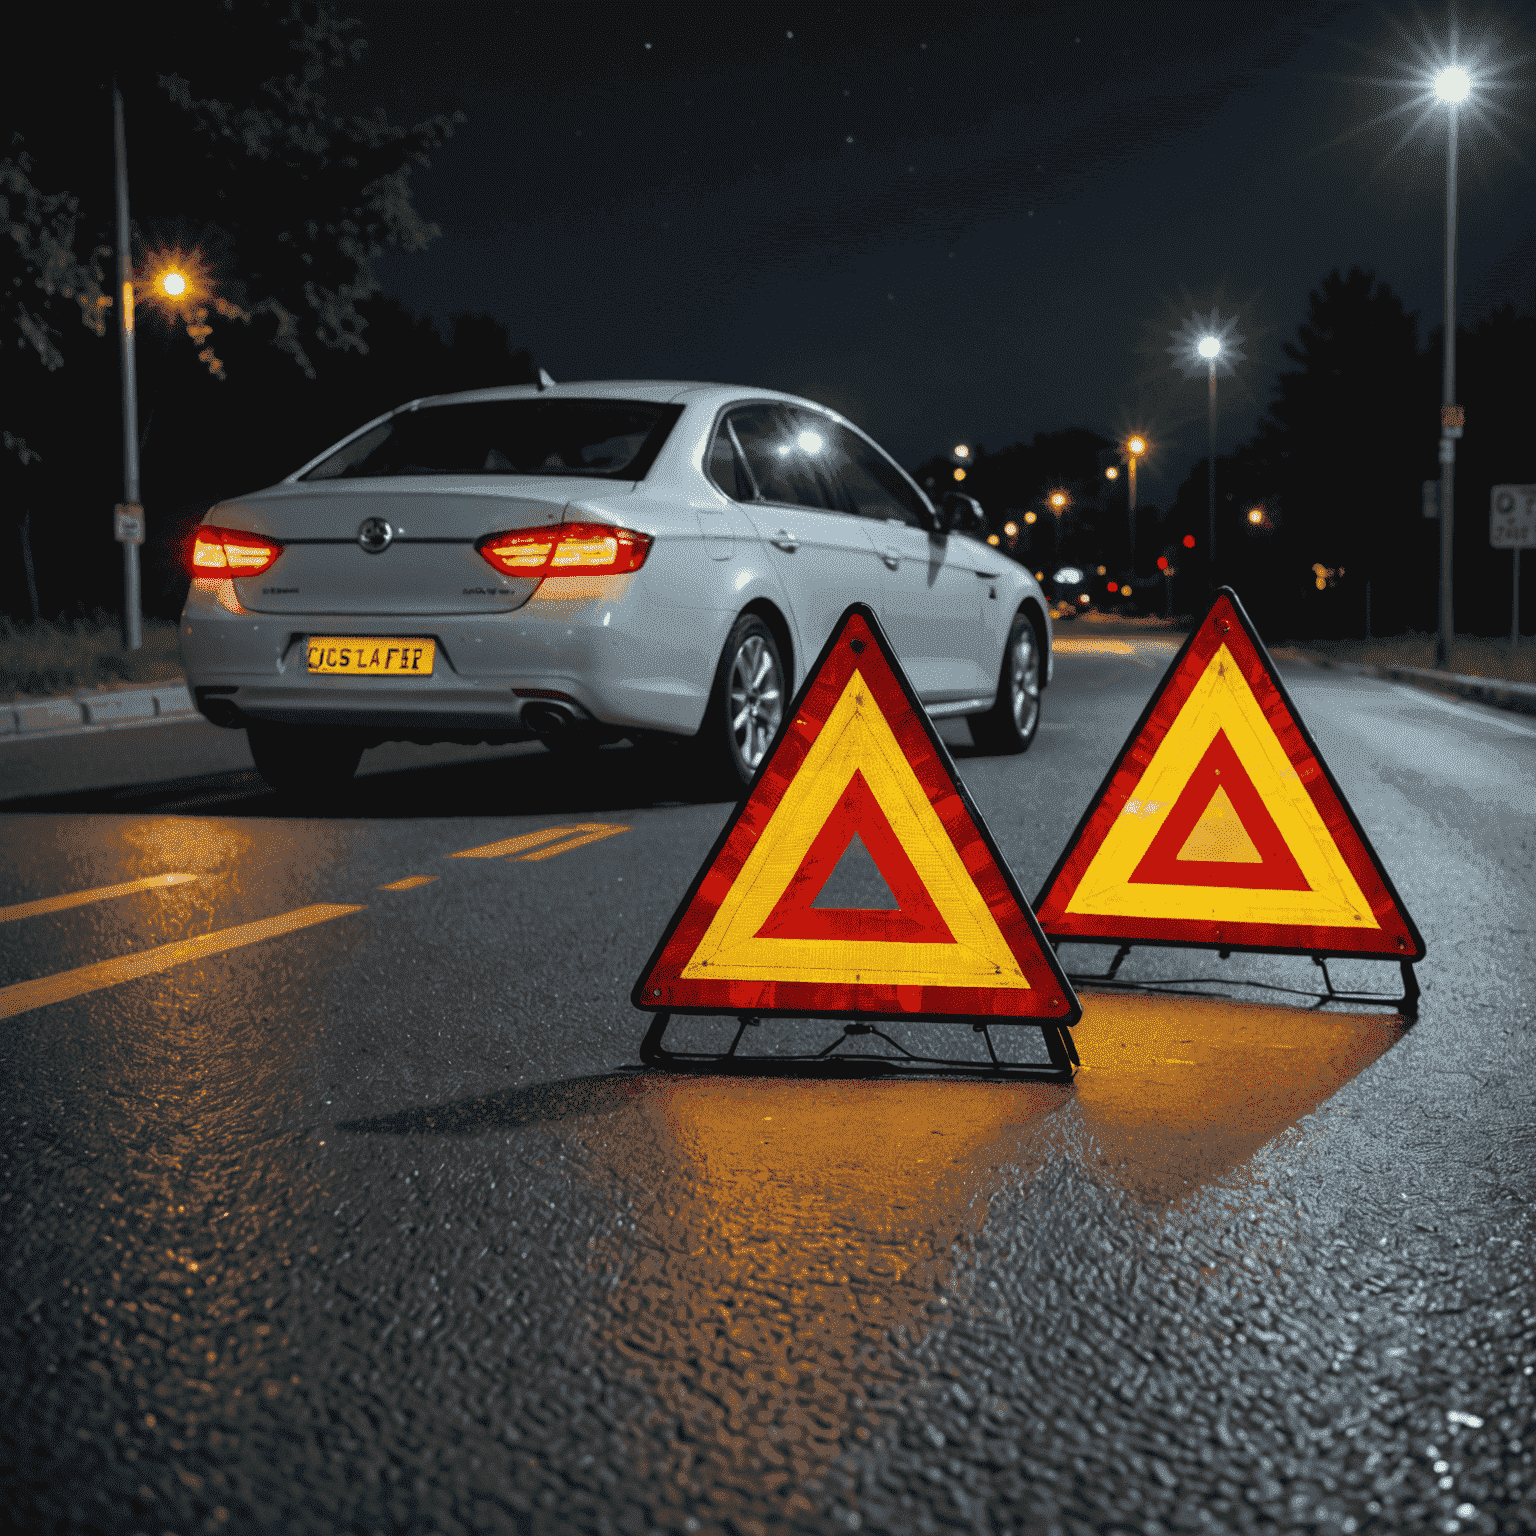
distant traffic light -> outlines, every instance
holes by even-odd
[[[1193,549],[1196,545],[1196,537],[1192,534],[1187,534],[1183,537],[1182,542],[1185,548]]]

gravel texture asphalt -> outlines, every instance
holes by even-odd
[[[725,816],[617,748],[578,764],[531,749],[373,752],[343,814],[292,816],[251,774],[240,736],[199,724],[4,747],[0,902],[15,905],[174,871],[196,880],[0,923],[0,988],[327,902],[361,909],[293,933],[12,1015],[1,1042],[0,1493],[18,1528],[41,1532],[827,1532],[1521,1532],[1536,1528],[1536,1223],[1532,1223],[1536,732],[1514,718],[1363,678],[1293,667],[1286,682],[1428,941],[1422,1015],[1410,1029],[1385,1008],[1316,1009],[1235,982],[1311,987],[1305,961],[1154,952],[1131,957],[1122,976],[1220,976],[1229,998],[1085,993],[1075,1084],[724,1078],[634,1071],[642,1025],[627,990]],[[957,753],[959,767],[1026,892],[1034,893],[1153,686],[1166,656],[1086,647],[1062,652],[1040,741],[1020,760]],[[494,840],[575,821],[628,829],[542,861],[445,857]],[[1068,966],[1088,970],[1105,955],[1068,946]],[[1344,981],[1384,984],[1361,964]]]

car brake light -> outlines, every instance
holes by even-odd
[[[511,576],[540,579],[570,575],[620,574],[635,571],[643,565],[653,541],[649,535],[601,523],[575,522],[487,535],[477,546],[479,552],[498,572]]]
[[[281,556],[283,545],[254,533],[206,525],[197,528],[191,555],[191,571],[194,576],[223,578],[256,576],[264,572]]]

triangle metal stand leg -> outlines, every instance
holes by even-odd
[[[820,1052],[758,1057],[737,1055],[737,1049],[748,1029],[759,1027],[763,1021],[755,1015],[737,1015],[737,1030],[723,1054],[670,1050],[662,1043],[673,1016],[669,1011],[654,1014],[638,1051],[644,1067],[676,1071],[755,1072],[765,1074],[783,1074],[819,1068],[846,1073],[897,1075],[938,1072],[999,1079],[1070,1082],[1080,1061],[1069,1028],[1052,1022],[1039,1022],[1049,1064],[1007,1063],[998,1054],[987,1023],[972,1024],[973,1031],[983,1037],[990,1061],[961,1060],[918,1055],[869,1021],[844,1022],[841,1034]],[[849,1038],[873,1035],[899,1053],[895,1056],[836,1056],[836,1052]]]

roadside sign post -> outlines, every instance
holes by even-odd
[[[1536,484],[1517,485],[1505,484],[1492,487],[1490,509],[1490,543],[1492,547],[1511,549],[1513,557],[1511,645],[1516,648],[1519,642],[1520,574],[1521,551],[1525,548],[1536,548]]]

